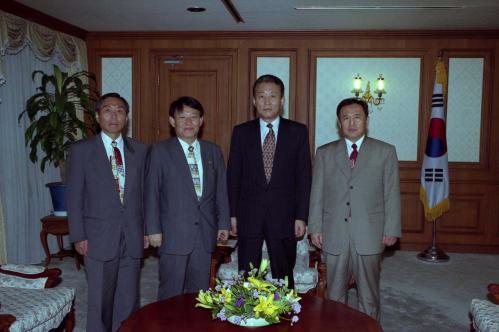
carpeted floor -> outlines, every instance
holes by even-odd
[[[381,323],[385,332],[398,332],[402,331],[413,332],[444,332],[469,331],[469,306],[472,298],[486,298],[486,284],[499,281],[499,255],[467,254],[458,254],[450,253],[451,260],[446,263],[433,264],[420,261],[416,258],[416,252],[396,251],[385,256],[382,265],[381,287],[382,303]],[[76,288],[76,331],[85,331],[87,289],[84,270],[76,271],[72,258],[67,258],[63,261],[53,260],[50,266],[62,268],[63,285]],[[141,305],[155,301],[158,283],[158,258],[150,257],[144,260],[141,282]],[[355,302],[355,290],[351,290],[350,298]]]

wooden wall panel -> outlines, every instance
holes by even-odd
[[[472,195],[467,194],[463,195],[454,194],[452,198],[452,209],[439,220],[437,230],[443,236],[447,234],[455,235],[458,234],[483,235],[485,228],[486,220],[484,217],[483,208],[486,194]]]
[[[358,55],[380,57],[398,56],[404,54],[421,56],[421,97],[419,113],[418,160],[414,162],[400,162],[402,201],[402,226],[403,234],[400,246],[403,249],[422,250],[432,243],[432,223],[424,222],[422,206],[419,200],[419,179],[424,146],[426,141],[431,103],[431,96],[435,74],[434,65],[439,54],[443,52],[446,57],[464,55],[485,56],[484,96],[482,113],[483,127],[480,149],[480,164],[450,163],[449,168],[451,183],[450,187],[451,209],[438,223],[437,243],[446,251],[483,252],[499,252],[499,94],[495,93],[499,84],[499,73],[496,69],[495,60],[499,51],[499,31],[493,31],[382,31],[373,32],[213,32],[137,33],[133,32],[115,33],[89,33],[86,40],[90,59],[97,59],[100,54],[111,54],[116,50],[132,50],[137,63],[137,76],[133,79],[139,95],[133,97],[140,102],[140,128],[134,130],[143,142],[152,143],[157,140],[157,120],[154,115],[158,112],[156,85],[158,70],[156,62],[157,55],[170,52],[191,50],[196,54],[230,51],[233,56],[231,95],[232,107],[227,126],[220,142],[224,151],[228,151],[230,140],[230,127],[251,119],[251,86],[254,75],[252,71],[255,52],[280,54],[283,50],[295,53],[296,71],[292,76],[294,89],[294,108],[290,117],[309,126],[310,142],[314,143],[314,112],[315,88],[314,55],[328,53],[346,56]],[[91,70],[99,76],[99,67],[95,61],[89,61]]]
[[[401,213],[402,219],[402,231],[404,235],[404,240],[407,241],[411,240],[413,241],[424,236],[424,231],[423,210],[421,204],[419,200],[419,185],[412,185],[414,190],[408,190],[403,187],[409,187],[402,184],[401,189],[401,201],[402,209]]]

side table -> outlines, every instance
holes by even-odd
[[[40,234],[40,240],[46,256],[46,258],[44,266],[47,267],[53,257],[62,259],[68,256],[74,257],[77,270],[81,269],[80,268],[80,261],[78,255],[74,249],[70,250],[64,249],[63,240],[63,235],[69,235],[68,221],[67,217],[62,217],[50,215],[44,217],[40,220],[42,224],[42,228]],[[59,251],[58,253],[51,254],[48,247],[47,238],[48,234],[55,235],[57,238],[57,240]]]

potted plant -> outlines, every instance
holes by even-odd
[[[67,159],[70,145],[80,138],[96,132],[98,125],[95,119],[95,102],[98,97],[98,92],[93,88],[95,80],[95,75],[87,71],[79,71],[72,73],[63,72],[56,64],[51,75],[39,70],[34,71],[32,75],[33,82],[39,74],[41,84],[37,88],[37,92],[26,101],[26,108],[18,117],[19,122],[26,114],[31,122],[25,132],[25,144],[30,146],[30,160],[35,164],[38,160],[38,147],[45,153],[39,166],[43,173],[47,162],[59,168],[62,182],[55,182],[46,184],[50,189],[55,215],[64,215],[66,210],[64,193],[65,173],[65,163]],[[85,118],[80,118],[82,113]],[[57,194],[63,194],[62,198]]]

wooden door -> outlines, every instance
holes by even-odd
[[[200,138],[214,142],[221,146],[225,158],[227,158],[231,131],[232,87],[233,59],[231,54],[196,55],[191,53],[177,58],[179,63],[170,64],[173,54],[162,54],[157,57],[159,71],[157,97],[158,103],[157,141],[174,136],[174,132],[169,123],[168,118],[169,107],[171,102],[182,96],[190,96],[199,100],[204,107],[204,123],[200,133]],[[174,54],[182,53],[178,51]]]

